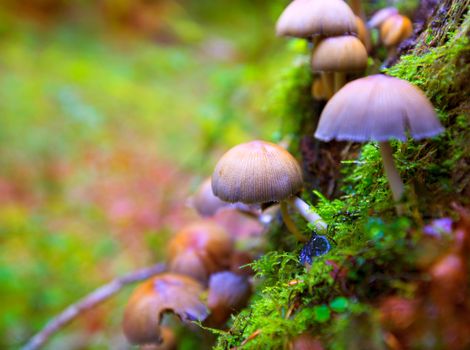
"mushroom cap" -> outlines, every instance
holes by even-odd
[[[192,202],[195,210],[203,217],[209,217],[215,215],[219,209],[226,207],[231,205],[228,203],[223,201],[214,195],[212,190],[211,183],[211,179],[209,178],[203,182],[194,196]]]
[[[371,47],[371,41],[370,34],[363,20],[358,16],[356,16],[356,22],[358,30],[357,31],[357,36],[359,39],[363,44],[366,49],[367,52],[369,52]]]
[[[408,131],[415,140],[434,136],[442,132],[443,128],[438,119],[431,103],[420,89],[406,81],[394,77],[378,74],[355,80],[347,84],[334,95],[329,101],[321,114],[315,137],[324,141],[329,141],[333,139],[340,141],[355,141],[359,142],[374,141],[386,141],[390,139],[406,140]]]
[[[381,40],[385,46],[393,46],[397,45],[410,36],[413,32],[413,28],[411,20],[407,17],[399,14],[394,14],[396,15],[391,16],[384,21],[380,27],[380,32]]]
[[[313,71],[317,72],[321,71],[326,72],[346,72],[362,70],[367,67],[367,61],[368,57],[366,49],[360,40],[354,36],[339,36],[337,37],[329,37],[321,40],[317,47],[313,52],[312,57],[312,65]]]
[[[206,307],[200,299],[200,295],[205,291],[200,283],[189,277],[170,273],[165,273],[154,277],[138,286],[132,294],[125,308],[123,322],[123,330],[126,337],[132,344],[144,344],[161,343],[162,339],[162,332],[160,328],[160,322],[162,317],[165,312],[173,312],[183,321],[203,320],[208,316],[208,311]]]
[[[233,242],[229,234],[220,225],[208,220],[202,220],[183,227],[170,241],[168,245],[169,269],[174,272],[188,275],[204,283],[206,282],[210,274],[225,269],[229,267],[233,250]]]
[[[224,324],[232,313],[238,311],[246,305],[251,294],[251,286],[246,277],[238,275],[229,271],[214,273],[210,278],[207,301],[208,307],[211,312],[208,322],[216,325],[220,325]]]
[[[215,168],[212,178],[212,188],[215,195],[225,201],[229,202],[260,203],[284,200],[300,191],[303,183],[301,168],[296,160],[288,151],[273,143],[257,140],[237,145],[225,153],[220,159]]]
[[[398,10],[396,8],[392,7],[388,7],[380,10],[375,13],[368,22],[368,26],[371,28],[375,28],[380,26],[386,19],[396,14],[398,14]]]
[[[285,9],[278,20],[276,26],[276,32],[278,36],[290,36],[303,38],[307,38],[316,35],[334,36],[355,33],[357,31],[354,14],[349,6],[343,0],[293,0]]]

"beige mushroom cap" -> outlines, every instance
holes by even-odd
[[[408,132],[415,140],[434,136],[442,132],[443,128],[438,119],[431,103],[420,89],[406,81],[394,77],[378,74],[355,80],[347,84],[330,99],[321,114],[315,137],[324,141],[329,141],[333,139],[340,141],[344,140],[361,142],[372,141],[386,141],[390,139],[406,140]]]
[[[318,72],[348,72],[362,70],[367,67],[367,63],[368,55],[365,47],[357,37],[353,36],[340,36],[336,37],[329,37],[322,40],[312,54],[312,70]]]
[[[295,158],[283,148],[275,144],[263,141],[252,141],[235,146],[224,154],[217,164],[212,177],[212,188],[215,195],[227,202],[260,203],[284,200],[300,191],[303,183],[301,168]]]
[[[207,307],[201,301],[200,297],[204,290],[201,284],[189,277],[170,273],[166,273],[157,276],[143,283],[136,288],[132,294],[125,309],[123,321],[123,330],[126,337],[132,344],[145,344],[160,343],[162,340],[162,332],[159,325],[164,312],[173,312],[183,321],[203,320],[207,317],[208,313]]]
[[[348,34],[357,32],[355,17],[350,7],[343,0],[293,0],[286,8],[278,20],[276,26],[276,32],[278,36],[289,36],[305,38],[320,35],[331,36]]]

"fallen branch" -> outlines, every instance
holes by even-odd
[[[69,306],[61,313],[49,321],[42,330],[32,337],[22,350],[34,350],[39,349],[47,342],[50,337],[85,311],[93,308],[111,297],[127,285],[147,279],[155,275],[165,271],[166,266],[163,264],[156,264],[156,265],[138,270],[123,276],[115,279],[108,283],[98,288],[86,296],[75,303]]]

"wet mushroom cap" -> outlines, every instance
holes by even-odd
[[[200,220],[184,227],[170,240],[168,247],[169,267],[171,271],[189,275],[197,279],[202,282],[206,282],[211,273],[222,270],[229,267],[233,250],[233,241],[229,234],[220,225],[208,220]]]
[[[381,39],[385,46],[393,46],[397,45],[401,42],[407,38],[412,34],[413,30],[412,23],[408,17],[397,14],[388,18],[384,21],[380,27],[380,33]]]
[[[162,339],[162,333],[160,327],[160,322],[162,317],[165,312],[173,312],[183,321],[203,320],[208,316],[208,311],[206,307],[200,299],[200,295],[205,291],[200,283],[189,277],[170,273],[166,273],[157,276],[141,284],[135,289],[130,298],[124,311],[123,326],[123,330],[126,337],[132,344],[145,344],[160,343]]]
[[[321,41],[313,52],[312,57],[312,65],[313,71],[334,72],[346,72],[362,70],[366,68],[367,64],[368,55],[365,47],[357,37],[351,36],[328,37]]]
[[[415,140],[434,136],[442,132],[443,130],[432,105],[421,90],[404,80],[379,74],[355,80],[347,84],[332,97],[321,114],[315,137],[324,141],[329,141],[333,139],[340,141],[355,141],[359,142],[374,141],[386,141],[390,139],[406,140],[408,131]]]
[[[303,38],[307,38],[316,35],[332,36],[348,34],[357,32],[354,14],[349,6],[343,0],[294,0],[285,9],[278,20],[276,26],[276,32],[278,36],[290,36]]]
[[[281,147],[275,144],[263,141],[251,141],[234,147],[225,153],[220,159],[215,168],[212,178],[212,188],[215,195],[223,200],[228,202],[259,203],[282,201],[299,192],[303,184],[302,171],[297,161],[291,154]]]

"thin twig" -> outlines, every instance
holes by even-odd
[[[121,277],[117,278],[95,290],[75,303],[69,306],[62,312],[48,322],[42,330],[32,337],[22,350],[35,350],[39,349],[47,342],[50,337],[85,311],[93,308],[111,297],[127,285],[147,279],[157,274],[164,272],[166,268],[165,264],[160,263],[152,266],[135,271]]]

